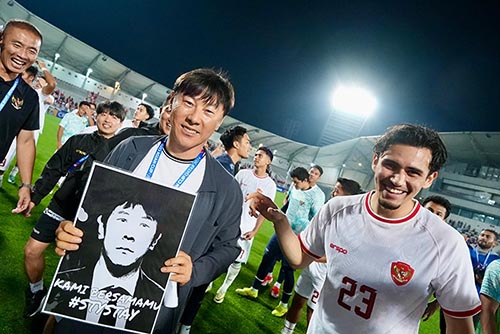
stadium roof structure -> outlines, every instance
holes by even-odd
[[[12,0],[0,0],[0,24],[4,24],[12,18],[24,19],[36,25],[42,32],[44,40],[40,56],[47,59],[54,59],[55,52],[61,55],[57,63],[74,71],[85,74],[89,66],[93,69],[92,78],[113,87],[116,81],[120,82],[121,90],[140,99],[145,91],[148,95],[148,101],[158,106],[162,104],[168,92],[169,88],[138,73],[112,59],[103,53],[73,37],[30,12]],[[248,124],[243,123],[231,117],[226,117],[219,131],[221,133],[227,128],[237,125],[247,128],[254,147],[262,144],[274,151],[276,156],[294,166],[306,166],[313,163],[319,164],[324,168],[333,168],[344,171],[354,171],[371,177],[372,173],[371,169],[372,149],[377,137],[375,136],[357,138],[321,147],[308,145],[290,140]],[[453,133],[440,133],[448,149],[450,161],[500,168],[500,132],[457,132]]]
[[[0,24],[3,25],[11,19],[15,18],[25,20],[34,24],[42,32],[43,38],[43,44],[40,53],[41,58],[53,60],[56,53],[60,54],[60,58],[57,61],[58,64],[81,74],[85,75],[88,68],[92,68],[92,72],[91,77],[96,80],[111,87],[115,87],[115,82],[119,82],[121,90],[131,95],[141,99],[143,93],[147,93],[147,101],[157,106],[161,106],[166,97],[171,90],[167,87],[134,71],[101,52],[70,35],[30,12],[16,2],[11,0],[0,0]]]
[[[372,176],[371,165],[374,144],[379,136],[369,136],[357,138],[321,147],[308,145],[290,140],[237,120],[227,116],[220,128],[219,132],[237,125],[247,128],[253,146],[257,147],[261,144],[276,152],[274,156],[279,156],[296,165],[309,165],[314,163],[326,168],[334,168],[353,171]],[[449,133],[439,133],[448,150],[449,162],[460,162],[480,166],[486,166],[500,168],[500,132],[447,132]]]

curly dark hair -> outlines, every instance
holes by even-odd
[[[423,126],[410,124],[401,124],[390,127],[387,132],[380,137],[375,144],[373,151],[379,156],[384,152],[388,150],[391,145],[399,144],[422,148],[428,148],[432,154],[432,158],[429,167],[431,173],[439,170],[447,160],[447,150],[443,142],[436,131]]]

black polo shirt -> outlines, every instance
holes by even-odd
[[[0,162],[3,161],[7,153],[12,142],[21,129],[26,130],[39,130],[39,105],[38,96],[35,90],[31,87],[21,78],[19,83],[9,100],[0,112]],[[9,81],[5,81],[0,76],[0,102],[5,96],[13,85],[15,80]]]

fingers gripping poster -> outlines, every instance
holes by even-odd
[[[153,330],[164,296],[169,275],[159,272],[165,261],[176,256],[196,196],[170,188],[102,164],[94,164],[75,221],[75,226],[83,231],[83,235],[79,250],[67,253],[60,261],[44,305],[44,312],[89,323],[140,333],[149,333]]]

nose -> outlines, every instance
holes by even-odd
[[[203,105],[198,105],[193,108],[190,111],[187,116],[187,121],[191,124],[200,124],[202,115],[203,115]]]
[[[130,241],[133,242],[135,241],[135,238],[132,236],[125,235],[121,238],[124,240]]]
[[[28,49],[23,47],[19,48],[17,54],[21,57],[25,59],[28,59],[29,57],[28,53]]]
[[[403,171],[400,171],[392,175],[391,179],[390,179],[393,184],[397,186],[400,186],[404,184],[406,177],[406,176]]]

